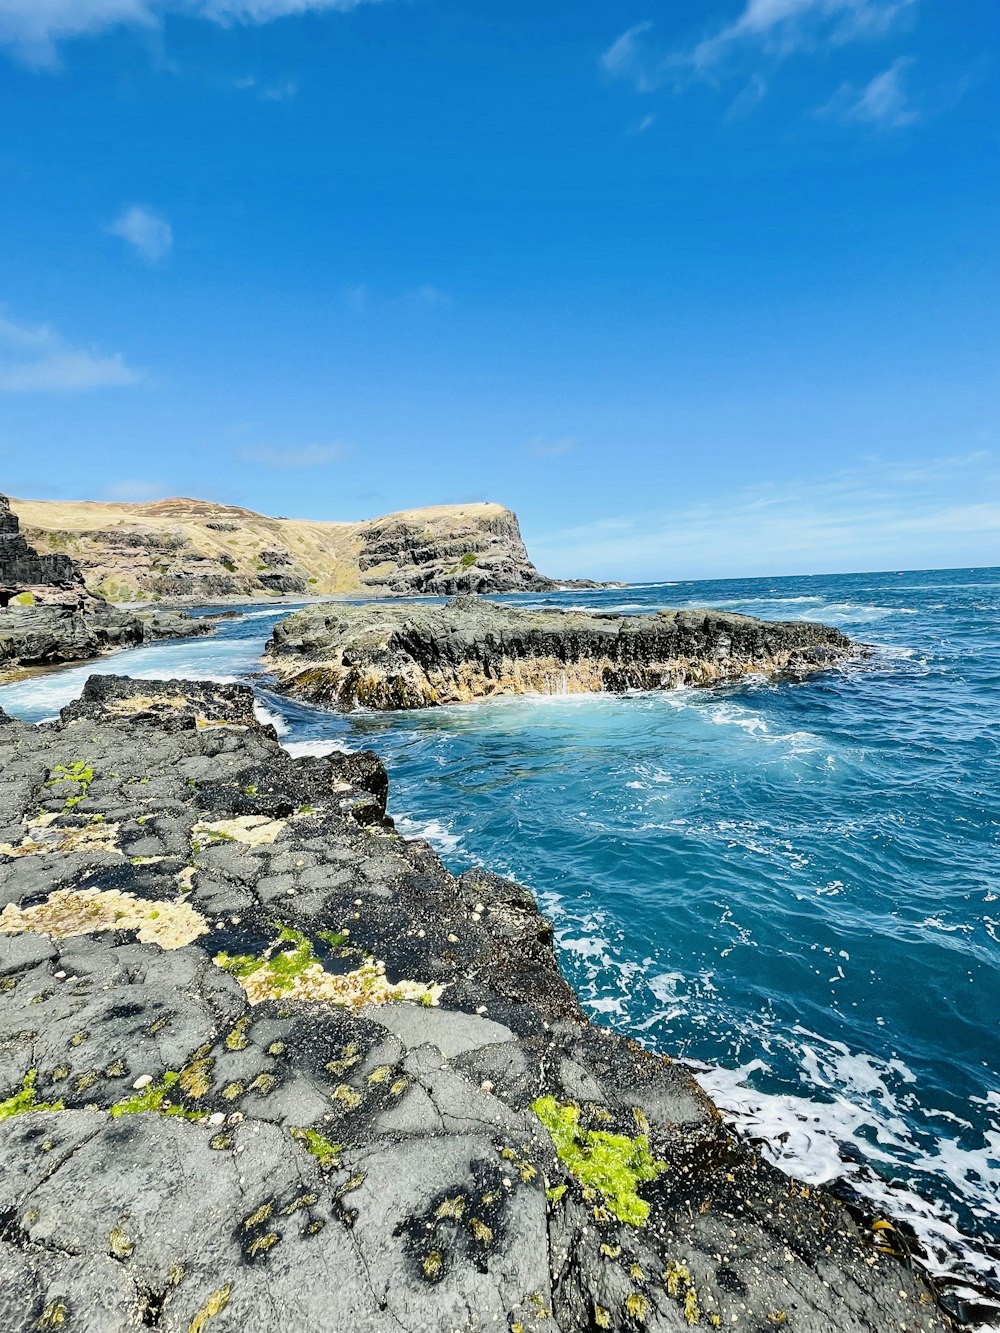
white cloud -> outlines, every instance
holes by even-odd
[[[653,40],[654,23],[647,20],[626,30],[601,56],[601,65],[610,76],[630,82],[638,92],[649,93],[669,82],[678,88],[687,87],[693,76],[718,79],[722,73],[746,75],[746,61],[758,61],[762,55],[777,59],[798,51],[808,51],[881,36],[916,6],[917,0],[748,0],[735,20],[718,28],[689,49],[668,49]],[[747,100],[752,101],[756,86],[751,81]]]
[[[293,80],[289,80],[267,83],[262,83],[253,74],[236,80],[234,86],[241,91],[252,91],[260,101],[269,101],[278,102],[290,100],[297,96],[299,89],[298,83]]]
[[[576,439],[568,436],[555,439],[549,439],[545,437],[535,437],[528,446],[531,453],[539,457],[560,457],[565,456],[574,451],[577,445]]]
[[[133,247],[140,256],[150,262],[156,262],[169,254],[173,245],[173,232],[169,222],[144,206],[134,205],[125,209],[109,228],[110,233],[119,237]]]
[[[339,444],[332,445],[313,445],[277,448],[271,447],[263,447],[242,451],[240,456],[244,461],[275,469],[307,469],[327,466],[344,462],[348,452]]]
[[[109,355],[92,350],[73,347],[48,325],[32,326],[19,325],[0,314],[0,392],[82,391],[136,384],[141,377],[126,364],[121,353]]]
[[[692,63],[700,69],[719,61],[735,46],[745,42],[757,43],[779,55],[803,46],[810,47],[825,39],[837,44],[863,37],[877,36],[887,31],[901,14],[917,0],[747,0],[744,10],[733,23],[726,25],[697,45],[692,54]]]
[[[851,83],[842,84],[831,100],[819,110],[819,114],[846,121],[865,123],[885,128],[902,128],[915,123],[920,119],[919,114],[912,106],[903,83],[903,72],[914,63],[911,57],[903,57],[896,60],[892,65],[861,88]]]
[[[636,84],[638,91],[650,91],[657,86],[659,79],[655,78],[652,82],[647,82],[647,70],[650,66],[648,45],[645,40],[646,35],[654,29],[654,23],[648,20],[633,26],[620,35],[601,56],[601,65],[611,77],[623,78]],[[659,62],[653,61],[654,66]]]
[[[168,14],[179,14],[211,21],[224,26],[239,24],[264,24],[280,18],[322,11],[347,11],[378,0],[0,0],[0,45],[10,46],[18,57],[34,65],[51,66],[57,63],[57,43],[67,39],[108,30],[120,25],[155,26]]]
[[[1000,524],[1000,474],[994,454],[982,452],[907,463],[872,460],[827,478],[762,486],[719,495],[710,502],[611,518],[541,536],[528,534],[528,546],[537,565],[558,577],[696,578],[984,564],[992,560]]]
[[[430,284],[424,284],[413,291],[412,296],[419,304],[433,307],[451,305],[451,294]]]

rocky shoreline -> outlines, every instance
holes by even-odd
[[[451,599],[445,606],[327,605],[307,607],[277,624],[267,648],[267,665],[282,690],[298,698],[345,711],[358,706],[376,709],[420,708],[530,692],[563,693],[661,689],[734,680],[751,673],[805,673],[834,665],[859,651],[840,631],[810,622],[767,622],[746,616],[702,610],[663,611],[656,615],[637,616],[557,610],[528,611],[467,595]]]
[[[154,1327],[170,1333],[255,1333],[288,1327],[304,1333],[441,1333],[497,1327],[520,1333],[736,1328],[937,1333],[951,1327],[922,1278],[892,1254],[884,1223],[863,1229],[830,1193],[789,1180],[733,1135],[684,1069],[588,1021],[558,968],[550,927],[524,889],[481,870],[450,876],[426,843],[399,839],[385,815],[387,775],[373,754],[292,759],[255,717],[249,688],[95,677],[58,723],[32,727],[0,717],[0,1327],[13,1333],[51,1327],[106,1333]]]

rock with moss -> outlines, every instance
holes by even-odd
[[[645,690],[730,681],[752,673],[809,672],[836,664],[858,651],[838,630],[810,622],[768,622],[741,615],[701,610],[664,611],[656,615],[629,616],[560,610],[524,610],[473,596],[458,596],[443,606],[347,605],[308,607],[277,624],[267,648],[267,664],[282,689],[295,696],[333,708],[413,709],[513,694]]]
[[[240,686],[98,678],[53,726],[0,726],[0,1330],[11,1333],[63,1328],[94,1333],[270,1333],[286,1326],[299,1332],[432,1333],[495,1328],[526,1333],[791,1327],[803,1333],[943,1333],[949,1326],[925,1282],[829,1193],[788,1179],[731,1132],[684,1068],[590,1022],[558,968],[551,927],[524,888],[481,869],[453,877],[426,843],[399,838],[385,812],[385,774],[373,755],[291,758],[254,714],[252,693]]]

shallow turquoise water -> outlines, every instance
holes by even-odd
[[[565,968],[597,1021],[628,1030],[659,1050],[690,1060],[717,1100],[787,1168],[816,1181],[840,1178],[915,1226],[937,1270],[982,1288],[997,1282],[1000,1190],[1000,569],[659,585],[507,599],[526,604],[581,605],[638,612],[666,606],[709,605],[779,619],[822,619],[877,647],[870,660],[799,683],[748,682],[738,687],[636,695],[534,697],[409,714],[336,717],[262,693],[263,702],[283,719],[285,744],[371,746],[383,756],[392,776],[391,809],[404,833],[428,837],[452,869],[480,861],[531,886],[555,921]],[[136,674],[243,676],[256,668],[261,645],[279,614],[257,608],[214,640],[159,645],[118,656],[102,668]],[[77,694],[89,666],[0,689],[0,707],[37,721]]]

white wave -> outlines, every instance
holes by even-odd
[[[396,829],[407,838],[424,840],[429,843],[437,850],[446,854],[454,852],[461,845],[461,835],[453,833],[440,821],[433,819],[423,822],[404,816],[395,816]]]
[[[975,1283],[974,1299],[983,1304],[982,1286],[996,1287],[998,1258],[994,1248],[962,1232],[951,1209],[898,1182],[908,1161],[914,1174],[936,1177],[961,1188],[974,1212],[983,1219],[998,1216],[996,1159],[1000,1150],[1000,1123],[994,1121],[981,1148],[969,1149],[941,1132],[935,1138],[934,1150],[920,1152],[909,1133],[888,1073],[908,1082],[914,1077],[899,1061],[882,1062],[834,1043],[824,1043],[822,1050],[806,1047],[805,1082],[829,1089],[831,1101],[820,1101],[788,1094],[760,1092],[749,1083],[755,1073],[766,1073],[769,1067],[759,1058],[732,1070],[688,1061],[695,1078],[741,1133],[758,1141],[766,1155],[783,1171],[814,1185],[843,1181],[881,1213],[912,1226],[924,1252],[923,1263],[932,1275],[951,1284]],[[891,1184],[870,1165],[873,1161],[887,1167],[897,1180]],[[984,1302],[1000,1316],[1000,1302]],[[859,1146],[866,1160],[858,1161]],[[936,1117],[953,1121],[955,1116]]]
[[[289,729],[288,724],[282,716],[255,699],[253,706],[254,715],[263,726],[269,724],[274,727],[279,737],[287,733]]]
[[[315,757],[324,757],[333,753],[339,753],[348,754],[357,753],[341,741],[329,740],[312,740],[310,741],[296,741],[282,742],[282,746],[291,757],[296,758],[308,756]]]

